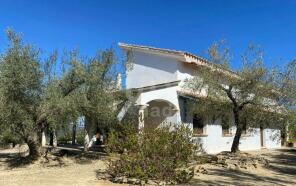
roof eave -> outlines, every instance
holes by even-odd
[[[157,48],[151,47],[142,46],[138,45],[133,45],[122,43],[118,43],[118,44],[121,49],[128,50],[137,51],[145,53],[148,53],[156,55],[164,56],[176,59],[179,61],[186,61],[186,59],[184,53],[185,52],[179,51],[164,49]]]
[[[134,50],[146,53],[148,53],[165,56],[173,58],[181,62],[190,64],[194,64],[199,66],[203,66],[207,67],[211,69],[218,69],[223,71],[227,74],[236,76],[236,73],[232,72],[233,71],[226,70],[219,67],[218,67],[207,60],[201,57],[195,55],[188,52],[181,51],[175,50],[158,48],[154,47],[147,46],[137,45],[122,43],[119,42],[118,44],[120,48],[121,48],[125,50]]]

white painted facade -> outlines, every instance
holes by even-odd
[[[137,92],[136,101],[135,105],[147,105],[147,107],[142,107],[150,112],[157,111],[156,106],[157,105],[163,109],[166,104],[170,109],[163,112],[169,112],[170,114],[165,117],[165,121],[162,117],[157,118],[157,122],[163,123],[161,122],[182,123],[188,124],[189,127],[193,127],[193,117],[189,114],[185,114],[186,107],[182,93],[184,80],[193,76],[194,68],[198,68],[199,65],[207,65],[207,62],[201,58],[185,52],[142,46],[124,44],[120,43],[119,46],[125,51],[129,50],[132,51],[133,57],[133,66],[131,70],[126,73],[126,88]],[[222,151],[230,151],[236,128],[233,125],[230,129],[230,135],[226,136],[223,135],[222,128],[219,121],[215,123],[205,123],[202,135],[193,136],[201,141],[204,151],[208,153],[218,153]],[[280,130],[274,129],[262,129],[256,128],[241,138],[239,148],[241,150],[257,150],[263,148],[277,148],[281,147],[280,136]],[[146,116],[145,127],[149,127],[149,116]]]

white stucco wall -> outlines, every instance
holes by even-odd
[[[139,51],[133,51],[133,61],[134,59],[132,70],[127,72],[126,81],[126,88],[128,89],[132,88],[136,88],[148,86],[175,81],[177,80],[177,71],[179,62],[172,58],[165,56],[144,53]]]
[[[258,150],[262,148],[280,148],[281,146],[280,135],[280,130],[272,129],[264,129],[264,137],[263,141],[265,145],[264,147],[261,147],[260,131],[259,127],[254,129],[253,128],[251,133],[245,136],[242,136],[240,140],[239,149],[242,151]],[[196,137],[194,138],[199,138],[202,143],[203,150],[207,153],[213,154],[218,153],[222,151],[230,151],[234,136],[228,137],[224,137],[222,134],[222,129],[221,125],[209,125],[205,126],[207,136],[203,137]],[[235,132],[235,130],[232,131]]]
[[[264,138],[265,144],[264,144],[266,148],[280,148],[281,146],[281,131],[276,129],[264,129]]]
[[[255,128],[245,136],[243,135],[240,140],[239,149],[243,151],[252,150],[257,150],[261,149],[261,145],[260,132],[260,128]]]
[[[182,63],[178,63],[177,76],[178,80],[182,81],[193,78],[193,77],[197,77],[199,76],[198,72],[198,68],[201,68],[195,65],[196,64],[188,63],[184,63],[180,62]]]
[[[178,80],[184,80],[188,78],[192,78],[195,72],[194,67],[194,65],[185,63],[178,63],[178,68],[177,72]]]
[[[173,87],[168,87],[155,90],[147,91],[141,93],[138,100],[137,104],[146,104],[151,101],[154,100],[165,100],[171,103],[176,106],[177,109],[179,110],[178,96],[177,91],[177,86],[171,86]]]

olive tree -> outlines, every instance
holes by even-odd
[[[37,110],[40,104],[42,91],[42,81],[43,75],[40,66],[39,51],[28,45],[22,43],[20,35],[16,34],[11,30],[7,30],[7,34],[9,41],[9,45],[5,52],[1,55],[0,62],[0,122],[1,128],[5,129],[7,133],[14,138],[15,138],[20,142],[24,142],[28,144],[31,156],[37,155],[38,150],[36,129],[37,115]]]
[[[117,106],[125,100],[125,96],[116,86],[116,80],[117,68],[119,64],[113,49],[101,51],[94,57],[80,57],[76,50],[71,51],[62,55],[60,63],[57,52],[55,52],[47,59],[42,62],[39,51],[30,45],[22,43],[21,36],[8,29],[7,33],[9,41],[8,49],[0,56],[0,136],[9,136],[20,142],[24,142],[29,145],[30,155],[39,155],[39,145],[41,133],[48,127],[52,130],[56,130],[64,126],[67,127],[71,122],[75,122],[80,116],[85,116],[86,120],[86,128],[91,125],[105,127],[109,127],[116,122]],[[62,64],[61,68],[57,68],[58,64]]]
[[[63,126],[69,126],[70,123],[75,123],[79,117],[85,117],[85,125],[86,133],[88,134],[91,129],[95,127],[110,128],[113,124],[117,122],[116,117],[118,111],[117,106],[125,100],[124,94],[120,91],[116,85],[117,66],[119,64],[113,49],[110,49],[98,52],[96,56],[88,58],[80,56],[77,50],[73,50],[69,52],[65,52],[61,58],[62,62],[61,74],[59,76],[52,77],[46,89],[42,103],[42,109],[47,123],[47,127],[57,128]],[[87,150],[89,136],[87,134],[86,139],[85,149]],[[49,63],[47,67],[51,66]]]
[[[94,57],[86,59],[79,57],[74,53],[70,54],[69,58],[64,58],[64,63],[68,65],[67,69],[64,74],[61,81],[62,82],[61,87],[64,92],[72,91],[68,96],[73,104],[78,115],[85,117],[85,122],[86,132],[89,132],[93,126],[100,127],[109,127],[116,122],[116,118],[117,110],[116,105],[121,102],[121,98],[116,86],[116,72],[114,69],[117,63],[116,56],[113,49],[108,49],[110,50],[101,51]],[[85,149],[87,149],[88,143],[86,139]],[[90,136],[85,136],[89,139]]]
[[[231,56],[228,48],[220,43],[216,43],[208,49],[209,58],[209,62],[201,66],[197,69],[196,76],[188,81],[185,86],[200,96],[195,102],[198,106],[192,108],[197,112],[199,112],[209,118],[214,119],[224,117],[233,118],[236,127],[236,131],[232,145],[231,151],[235,152],[239,150],[239,142],[244,129],[248,127],[256,127],[270,126],[283,128],[282,125],[295,116],[295,112],[291,109],[291,105],[295,104],[295,66],[295,62],[290,64],[284,69],[269,68],[264,65],[263,53],[259,48],[250,45],[245,53],[241,57],[241,66],[235,71],[231,69]],[[290,92],[294,90],[293,94]],[[294,70],[291,71],[293,66]]]

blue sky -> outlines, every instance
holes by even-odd
[[[237,1],[217,0],[213,1],[183,0],[108,0],[101,1],[97,0],[61,0],[57,1],[51,0],[0,0],[0,52],[6,47],[5,28],[11,27],[18,32],[22,32],[25,40],[43,49],[45,54],[55,49],[62,50],[66,48],[78,48],[83,55],[92,55],[99,49],[107,48],[118,43],[122,42],[188,51],[205,57],[207,48],[215,41],[225,38],[234,56],[235,62],[234,67],[238,67],[239,54],[243,52],[249,43],[259,44],[264,50],[267,64],[275,63],[281,65],[296,57],[296,1],[290,0],[280,1],[269,0],[263,1],[244,0]]]

